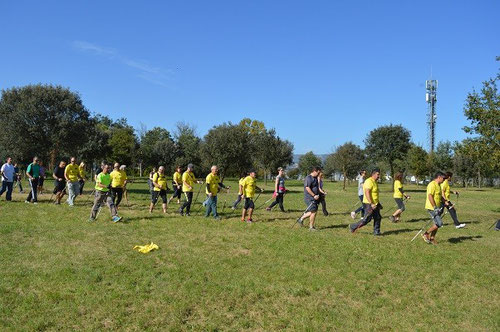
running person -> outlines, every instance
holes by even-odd
[[[218,172],[218,167],[214,165],[211,168],[211,173],[208,174],[206,178],[206,193],[208,197],[206,207],[205,217],[209,217],[212,211],[213,217],[217,220],[221,219],[220,218],[217,212],[217,195],[221,188],[229,189],[221,181]]]
[[[55,204],[60,205],[61,200],[64,195],[65,195],[66,189],[66,181],[65,174],[66,162],[64,161],[60,161],[59,165],[54,168],[52,176],[54,179],[54,187],[53,194],[55,194]]]
[[[281,211],[281,212],[285,212],[284,205],[283,207],[284,196],[286,192],[285,183],[284,171],[282,167],[278,167],[278,174],[275,181],[275,189],[274,194],[276,198],[276,199],[270,206],[266,208],[267,211],[271,211],[274,206],[278,204]]]
[[[153,190],[152,197],[150,205],[149,212],[152,213],[153,209],[157,202],[159,197],[163,198],[162,199],[162,205],[163,213],[166,214],[167,212],[167,190],[168,188],[167,183],[167,179],[165,175],[165,170],[164,166],[160,166],[157,173],[152,176],[153,180],[152,182],[154,187]]]
[[[364,191],[363,187],[366,176],[366,170],[361,170],[359,174],[358,181],[358,197],[361,202],[361,206],[357,209],[356,210],[351,212],[351,219],[355,219],[357,213],[361,211],[361,215],[362,219],[364,216],[363,199],[364,195]]]
[[[446,205],[450,204],[444,199],[442,191],[440,186],[446,178],[445,174],[441,172],[437,172],[434,178],[434,180],[429,183],[427,187],[425,209],[427,209],[434,223],[426,232],[422,234],[422,237],[425,242],[431,244],[437,244],[435,237],[438,230],[443,225],[442,221],[441,216],[443,210],[440,208],[442,205],[442,201]]]
[[[79,182],[80,178],[79,167],[76,163],[76,158],[71,156],[70,162],[66,167],[64,175],[67,182],[68,192],[68,198],[67,202],[69,206],[74,206],[74,201],[79,193],[79,186],[80,186]]]
[[[364,181],[363,187],[364,191],[363,202],[363,207],[366,214],[359,222],[350,224],[349,228],[352,233],[369,223],[373,219],[374,221],[374,230],[373,234],[377,236],[381,235],[380,228],[382,218],[380,212],[382,206],[379,201],[379,193],[377,181],[380,176],[380,170],[377,168],[373,169],[370,177]]]
[[[120,168],[120,164],[115,162],[113,171],[110,173],[111,181],[111,197],[116,208],[118,208],[123,196],[124,190],[128,180],[126,172]]]
[[[247,222],[252,224],[253,220],[252,217],[253,211],[255,207],[253,199],[254,198],[256,189],[257,189],[263,192],[264,190],[256,186],[256,173],[254,170],[250,170],[249,174],[242,182],[242,190],[245,200],[244,206],[242,210],[242,214],[241,221],[245,221],[246,216],[248,213],[248,218]]]
[[[110,165],[104,164],[101,169],[102,170],[96,177],[95,193],[95,197],[94,202],[89,220],[91,222],[95,221],[99,210],[102,204],[106,203],[109,207],[113,222],[117,222],[123,219],[118,216],[117,210],[114,204],[112,199],[109,194],[109,187],[111,183],[111,178],[109,173]]]
[[[411,197],[409,196],[404,193],[402,181],[403,175],[401,172],[397,172],[395,176],[393,197],[398,207],[398,208],[389,218],[392,222],[396,222],[400,221],[400,217],[403,211],[405,211],[405,205],[403,199],[403,198],[408,199]]]
[[[442,194],[446,201],[450,201],[450,192],[452,192],[456,195],[458,196],[460,192],[456,191],[452,191],[450,190],[449,179],[450,181],[454,173],[450,172],[445,173],[447,174],[445,179],[441,185]],[[456,210],[453,203],[452,205],[451,201],[450,204],[446,205],[445,206],[453,220],[456,229],[458,229],[466,227],[466,223],[460,223],[457,216]]]
[[[310,174],[305,178],[304,185],[304,201],[307,207],[302,216],[297,219],[297,223],[301,226],[303,226],[303,221],[307,218],[309,218],[309,231],[316,231],[315,224],[315,220],[320,198],[319,191],[319,187],[318,176],[322,168],[314,166],[312,169]]]
[[[33,162],[28,165],[26,173],[29,179],[29,182],[31,189],[27,197],[25,202],[28,203],[32,202],[37,205],[37,190],[38,186],[39,174],[40,167],[38,163],[39,161],[38,157],[34,157]]]
[[[247,173],[246,172],[242,172],[240,175],[240,180],[239,178],[238,186],[239,190],[238,191],[238,195],[236,200],[233,204],[231,208],[233,210],[235,210],[237,206],[241,201],[244,197],[243,190],[243,185],[242,187],[243,182],[247,175]]]
[[[195,176],[193,172],[194,168],[193,164],[188,164],[187,170],[182,174],[182,180],[183,184],[182,189],[186,197],[186,202],[179,208],[178,212],[182,215],[184,215],[184,208],[186,211],[185,215],[190,216],[190,210],[192,202],[194,190],[194,183],[202,183],[201,181],[197,181]]]
[[[180,204],[181,194],[182,196],[182,176],[181,171],[182,173],[182,169],[181,165],[176,167],[176,172],[174,172],[172,182],[172,184],[174,192],[172,196],[169,200],[168,203],[169,203],[175,198],[177,198],[177,204]]]

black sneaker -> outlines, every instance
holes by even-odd
[[[303,219],[302,221],[300,217],[299,217],[296,222],[300,225],[301,228],[303,225]]]
[[[381,236],[382,234],[379,230],[378,232],[374,232],[373,235],[376,236]]]
[[[183,211],[180,207],[179,209],[178,212],[182,217],[184,215]]]
[[[356,228],[358,228],[356,223],[352,224],[350,224],[349,227],[350,232],[353,233],[358,229]]]
[[[185,216],[190,216],[190,213],[185,213]]]
[[[325,216],[328,216],[330,214],[328,213],[330,212],[327,211],[323,212],[324,217]]]

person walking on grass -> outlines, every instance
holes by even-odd
[[[12,194],[15,174],[15,170],[13,165],[12,164],[12,158],[8,157],[5,164],[3,164],[0,170],[1,175],[2,179],[2,186],[0,190],[0,197],[5,191],[6,193],[6,200],[11,202],[12,198]]]
[[[82,161],[79,166],[79,173],[80,177],[79,184],[79,195],[83,195],[83,190],[85,183],[86,179],[87,181],[87,176],[85,168],[85,163]]]
[[[322,211],[324,216],[328,216],[329,214],[326,207],[326,197],[327,193],[326,190],[323,189],[323,181],[324,175],[323,171],[320,171],[318,175],[318,188],[319,192],[318,193],[320,197],[319,202],[320,203],[322,207]]]
[[[458,196],[460,192],[456,191],[451,191],[449,182],[454,174],[451,172],[447,172],[444,180],[441,186],[442,193],[445,200],[450,202],[450,204],[444,206],[447,208],[447,209],[454,223],[456,229],[458,229],[466,227],[466,223],[460,223],[458,219],[455,207],[453,203],[451,203],[450,198],[450,194],[451,192]]]
[[[67,183],[68,191],[68,198],[67,202],[70,207],[74,206],[74,201],[79,193],[79,182],[80,178],[79,167],[74,156],[70,158],[70,163],[66,166],[64,175]]]
[[[256,188],[262,192],[265,190],[260,188],[256,184],[256,174],[255,170],[251,170],[248,176],[243,180],[242,185],[242,190],[245,200],[244,206],[242,212],[241,221],[245,221],[246,216],[248,215],[247,223],[252,223],[253,221],[252,217],[253,211],[255,207],[254,203],[254,199]]]
[[[177,165],[175,173],[174,171],[172,182],[173,190],[174,191],[172,196],[168,201],[169,204],[174,198],[177,198],[177,204],[180,204],[180,202],[182,191],[182,176],[181,171],[182,173],[182,167]]]
[[[238,195],[236,200],[234,201],[232,206],[231,209],[234,210],[236,209],[238,205],[244,197],[243,190],[243,182],[245,179],[247,175],[247,173],[246,172],[242,172],[240,175],[240,178],[238,184]]]
[[[315,224],[315,220],[318,208],[320,198],[319,191],[319,187],[318,176],[321,171],[320,167],[315,166],[311,169],[311,173],[305,178],[304,183],[304,201],[307,207],[302,216],[297,219],[297,223],[301,226],[303,226],[303,221],[309,217],[309,231],[316,231]]]
[[[435,237],[438,230],[443,225],[441,217],[443,210],[440,208],[443,202],[446,206],[450,203],[445,200],[441,187],[441,185],[446,178],[445,174],[441,172],[437,172],[435,176],[434,175],[434,180],[429,183],[427,187],[425,207],[428,211],[434,224],[424,233],[422,235],[423,240],[429,244],[437,244]]]
[[[366,170],[361,170],[359,174],[358,181],[358,197],[361,203],[361,206],[350,214],[352,219],[356,218],[357,213],[361,212],[361,218],[363,218],[365,212],[363,207],[363,203],[364,191],[363,187],[366,176]]]
[[[193,164],[188,164],[187,170],[183,173],[182,178],[182,182],[183,184],[182,189],[186,197],[186,202],[179,208],[178,212],[182,215],[184,215],[184,209],[185,211],[185,215],[188,216],[190,215],[190,211],[194,192],[194,183],[204,183],[201,181],[197,181],[195,176],[193,172],[194,168]]]
[[[38,194],[41,195],[42,195],[44,191],[44,186],[43,188],[45,178],[46,176],[46,169],[44,166],[42,161],[39,162],[40,168],[39,174],[38,189]]]
[[[284,206],[283,204],[284,200],[284,196],[286,192],[285,183],[284,170],[281,166],[278,169],[278,174],[275,181],[275,192],[274,190],[275,201],[265,209],[270,212],[275,205],[279,205],[281,212],[285,212]]]
[[[381,235],[380,227],[382,218],[380,212],[382,206],[379,201],[379,193],[377,181],[380,176],[380,171],[377,167],[371,171],[371,177],[365,180],[363,186],[364,193],[363,200],[363,206],[365,213],[364,217],[359,222],[350,224],[349,227],[351,233],[353,233],[358,229],[364,226],[369,223],[373,218],[374,222],[374,228],[373,235],[377,236]]]
[[[111,181],[111,197],[116,208],[118,208],[123,196],[124,190],[128,180],[125,170],[120,169],[120,164],[115,162],[113,171],[110,173]]]
[[[405,205],[403,199],[404,198],[409,200],[410,196],[406,195],[403,189],[403,185],[402,182],[403,176],[402,172],[399,172],[395,175],[393,199],[394,198],[398,208],[389,218],[391,221],[395,223],[400,221],[400,217],[401,215],[405,210]]]
[[[39,158],[35,156],[33,159],[33,162],[28,165],[26,173],[28,177],[28,179],[30,186],[30,191],[25,201],[25,203],[29,203],[34,202],[32,203],[37,204],[37,193],[40,167],[38,163],[39,163]]]
[[[110,191],[109,187],[111,183],[111,178],[109,173],[110,165],[104,164],[102,167],[101,171],[96,177],[95,194],[94,203],[91,211],[91,215],[88,222],[92,222],[96,220],[98,212],[102,204],[106,203],[109,207],[113,222],[119,222],[123,218],[118,216],[117,210],[109,193]]]
[[[60,163],[54,168],[52,176],[54,179],[54,187],[53,194],[55,194],[55,204],[60,205],[61,201],[61,200],[65,194],[66,190],[66,180],[65,176],[66,162],[64,161],[60,161]]]
[[[155,186],[154,188],[153,181],[153,177],[157,172],[156,166],[155,168],[154,166],[149,174],[148,181],[148,185],[150,193],[152,196]]]
[[[160,166],[157,173],[153,174],[153,180],[152,182],[154,186],[150,205],[149,212],[152,213],[153,209],[157,202],[159,197],[163,198],[162,199],[162,205],[163,213],[166,214],[167,212],[167,192],[168,188],[167,183],[167,179],[165,175],[165,170],[164,166]]]
[[[21,193],[25,193],[24,192],[22,185],[22,182],[21,173],[17,163],[14,163],[15,178],[15,182],[14,187],[18,186],[20,194]]]
[[[222,183],[218,174],[218,168],[215,164],[211,168],[211,173],[208,174],[205,181],[206,185],[206,193],[208,197],[206,205],[205,217],[209,217],[211,212],[215,220],[221,220],[217,212],[217,195],[221,188],[230,189]]]

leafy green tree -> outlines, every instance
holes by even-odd
[[[293,162],[293,144],[287,140],[283,140],[277,135],[275,129],[270,129],[256,135],[255,139],[253,140],[254,144],[254,163],[267,175],[277,171],[278,166],[285,168]],[[267,184],[267,176],[265,176],[265,184]]]
[[[255,135],[264,134],[266,131],[265,125],[262,121],[254,120],[253,120],[249,118],[245,118],[240,121],[239,126],[240,126],[251,135]]]
[[[177,147],[178,155],[176,159],[175,164],[185,166],[190,163],[191,163],[197,167],[201,166],[201,140],[196,134],[195,128],[183,122],[179,122],[176,126],[175,136],[174,134],[175,142]]]
[[[436,149],[435,153],[430,155],[432,167],[431,172],[438,171],[438,170],[445,171],[452,169],[453,165],[453,148],[451,142],[445,141],[439,143]]]
[[[364,152],[360,147],[356,145],[351,142],[348,142],[336,148],[336,150],[326,158],[325,165],[325,174],[331,174],[335,171],[340,171],[343,175],[344,179],[343,184],[343,188],[345,191],[346,182],[348,178],[353,178],[357,175],[359,171],[363,166],[365,162],[365,156]]]
[[[36,155],[45,160],[49,160],[50,168],[54,165],[57,159],[75,154],[79,150],[83,148],[88,141],[93,124],[91,117],[78,94],[60,86],[44,85],[39,84],[20,87],[16,87],[2,91],[2,96],[0,102],[0,124],[2,131],[0,138],[0,145],[4,147],[10,155],[21,162],[27,163]]]
[[[109,145],[111,150],[110,161],[122,163],[120,164],[132,165],[135,160],[135,156],[138,145],[137,138],[135,134],[133,129],[129,128],[117,128],[112,130],[110,139],[109,140]]]
[[[407,160],[409,171],[413,173],[417,180],[417,186],[419,181],[420,180],[424,180],[426,176],[428,176],[430,172],[429,169],[428,157],[428,153],[421,147],[416,145],[412,145],[408,152]]]
[[[322,166],[322,160],[311,151],[310,151],[300,157],[298,166],[301,175],[306,175],[310,173],[313,166]]]
[[[175,143],[170,134],[165,128],[156,127],[143,133],[140,144],[140,153],[142,161],[145,167],[162,165],[166,167],[167,170],[172,168],[174,162],[176,157],[177,151]]]
[[[378,127],[370,132],[365,140],[366,149],[365,150],[369,158],[376,162],[381,161],[386,162],[389,166],[392,178],[394,178],[394,167],[397,159],[401,160],[405,158],[407,153],[411,146],[410,141],[411,136],[410,131],[400,125],[391,125]]]
[[[478,186],[480,188],[484,177],[490,175],[491,175],[493,165],[490,156],[490,151],[481,138],[476,138],[474,139],[466,139],[462,141],[462,143],[456,145],[455,150],[458,159],[456,164],[455,164],[458,175],[471,179],[475,178]]]

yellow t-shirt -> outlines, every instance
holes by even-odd
[[[79,165],[79,174],[82,179],[85,179],[86,176],[86,172],[84,167],[80,167]]]
[[[399,180],[395,180],[394,185],[394,191],[393,198],[402,198],[404,197],[400,190],[399,191],[400,187],[402,190],[403,186],[402,184]]]
[[[125,171],[121,170],[114,170],[110,173],[111,181],[112,179],[111,186],[111,187],[116,188],[123,188],[125,180],[127,180],[127,176]]]
[[[211,173],[207,175],[206,179],[206,183],[210,189],[206,188],[206,194],[212,193],[212,196],[216,196],[217,195],[220,181],[220,179],[218,175],[215,175]]]
[[[155,186],[153,190],[156,191],[166,190],[167,186],[167,179],[165,175],[166,174],[154,173],[153,178],[153,182],[157,183],[162,188],[159,188]]]
[[[433,197],[437,208],[441,206],[441,196],[442,196],[441,192],[441,188],[439,184],[434,180],[428,184],[426,194],[426,199],[425,208],[429,210],[433,210],[434,208],[431,203],[428,196],[430,195],[434,196]]]
[[[379,202],[379,198],[378,185],[376,181],[371,177],[370,177],[365,180],[365,181],[363,185],[363,194],[366,190],[370,190],[371,192],[372,203],[374,204],[378,204]],[[371,204],[368,200],[366,195],[364,193],[363,202],[363,203],[367,204]]]
[[[443,193],[443,195],[448,201],[450,198],[450,188],[449,183],[447,178],[446,181],[445,179],[441,185],[441,189]]]
[[[69,180],[69,181],[74,182],[78,181],[79,179],[79,165],[68,164],[65,169],[65,174]]]
[[[243,183],[245,179],[245,177],[241,177],[243,178],[240,178],[239,182],[239,186],[244,186],[243,185]],[[239,187],[238,190],[239,188],[238,194],[241,195],[242,193],[242,189]]]
[[[183,192],[192,192],[193,190],[194,182],[195,184],[196,180],[194,173],[189,171],[187,171],[183,173],[182,178],[183,184],[182,189]],[[184,184],[185,181],[191,188],[190,188]]]
[[[173,181],[177,183],[177,185],[182,185],[182,175],[178,172],[176,171],[173,175]]]
[[[242,183],[243,189],[244,194],[246,198],[253,198],[255,194],[256,184],[256,180],[250,176],[247,176],[243,181]]]

